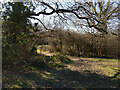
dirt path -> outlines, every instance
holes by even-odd
[[[57,54],[51,53],[41,52],[38,54],[42,54],[48,56],[52,56]]]

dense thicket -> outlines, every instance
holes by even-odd
[[[30,54],[30,53],[33,41],[33,36],[30,35],[31,31],[30,30],[31,28],[34,32],[34,28],[33,28],[31,23],[29,19],[28,20],[29,16],[29,15],[31,12],[29,8],[30,8],[29,6],[25,6],[23,2],[19,2],[18,4],[18,2],[12,3],[8,2],[10,3],[6,3],[2,6],[6,9],[2,14],[3,21],[2,28],[2,35],[3,33],[2,41],[3,55],[2,53],[3,57],[3,64],[10,64],[8,65],[19,62],[22,57],[28,57],[26,56]]]

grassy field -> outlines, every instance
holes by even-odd
[[[26,64],[17,65],[16,67],[8,68],[3,70],[3,88],[47,88],[45,87],[54,88],[96,88],[114,88],[118,87],[118,79],[120,79],[120,68],[118,68],[118,60],[116,59],[111,59],[93,58],[89,58],[71,57],[67,57],[62,55],[50,56],[46,56],[48,52],[49,53],[50,52],[41,50],[42,53],[43,51],[45,55],[38,55],[34,57],[34,61],[32,58],[29,63],[26,59]]]

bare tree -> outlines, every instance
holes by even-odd
[[[64,22],[66,19],[70,19],[67,15],[69,14],[73,14],[76,18],[76,19],[85,20],[88,27],[91,28],[93,27],[94,28],[100,32],[105,32],[103,33],[108,34],[108,26],[107,24],[110,19],[112,19],[117,16],[116,12],[117,13],[119,9],[118,10],[119,5],[115,2],[111,2],[110,0],[101,2],[94,2],[93,0],[90,2],[86,2],[82,3],[74,1],[73,3],[69,4],[63,3],[66,5],[62,5],[61,2],[54,2],[56,3],[51,2],[47,2],[43,0],[41,1],[42,0],[36,2],[40,4],[39,5],[43,6],[41,10],[40,11],[36,13],[37,12],[32,12],[30,16],[30,18],[33,18],[37,20],[42,24],[45,25],[44,24],[40,19],[33,17],[36,16],[40,16],[41,14],[44,15],[51,15],[56,14],[61,20],[62,18]],[[45,28],[46,30],[47,28],[48,27],[44,26]],[[116,33],[113,34],[117,35]]]

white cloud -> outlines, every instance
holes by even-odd
[[[0,2],[3,2],[3,0],[0,0]]]

